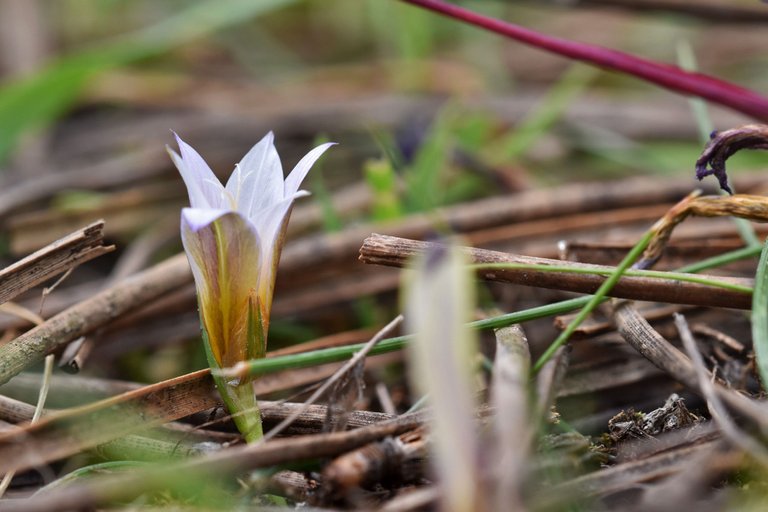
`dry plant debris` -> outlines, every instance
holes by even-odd
[[[336,367],[284,369],[278,380],[269,375],[255,381],[259,394],[293,388],[336,374],[314,394],[318,397],[338,379],[340,384],[329,397],[330,406],[285,402],[260,402],[266,430],[285,428],[281,438],[238,448],[238,436],[218,430],[232,420],[222,413],[207,369],[148,386],[104,380],[89,383],[107,399],[60,412],[49,411],[40,423],[12,429],[0,437],[0,471],[24,471],[86,452],[108,458],[128,456],[136,460],[163,460],[162,471],[149,468],[64,485],[32,497],[7,503],[7,510],[42,510],[102,506],[180,485],[178,478],[201,478],[214,468],[221,478],[257,468],[308,460],[326,460],[321,472],[280,472],[266,480],[253,477],[247,487],[253,492],[274,492],[319,506],[367,507],[374,506],[422,506],[439,502],[424,460],[430,459],[431,434],[425,422],[429,412],[399,416],[349,408],[369,401],[361,386],[363,353],[339,372]],[[701,324],[696,330],[718,343],[708,362],[717,373],[706,377],[709,388],[704,388],[693,363],[647,322],[629,300],[614,301],[610,320],[582,332],[576,351],[586,350],[590,338],[610,336],[613,328],[639,353],[662,371],[630,371],[639,361],[623,350],[609,364],[626,364],[619,377],[598,382],[606,374],[599,369],[582,374],[587,380],[575,386],[571,372],[572,351],[561,348],[537,375],[534,395],[528,393],[529,344],[517,326],[499,328],[491,381],[487,382],[490,408],[477,413],[493,429],[487,478],[494,502],[547,508],[573,500],[609,499],[649,480],[662,481],[641,499],[646,504],[665,496],[664,482],[678,482],[695,461],[706,461],[711,471],[678,485],[701,486],[741,466],[744,461],[710,421],[690,412],[680,394],[671,393],[665,402],[643,414],[629,408],[604,419],[605,443],[576,433],[552,434],[537,441],[535,429],[552,428],[563,419],[556,397],[569,401],[596,391],[609,392],[617,386],[631,386],[667,375],[708,400],[719,399],[729,414],[762,430],[768,428],[768,418],[757,401],[724,385],[724,363],[750,355],[742,340]],[[0,349],[17,363],[3,366],[7,381],[51,350],[104,327],[143,306],[145,319],[173,310],[165,306],[152,313],[148,303],[167,301],[176,289],[191,282],[185,260],[177,257],[114,283],[110,287],[58,314]],[[565,291],[593,292],[615,267],[525,256],[468,247],[461,249],[477,267],[474,271],[480,279]],[[750,308],[750,293],[679,280],[661,276],[622,276],[611,293],[619,297],[702,307]],[[673,232],[690,217],[738,216],[764,222],[767,203],[759,196],[737,195],[729,197],[689,197],[663,214],[650,245],[637,266],[648,267],[660,260]],[[45,278],[109,250],[100,248],[100,223],[79,232],[35,255]],[[436,244],[374,234],[365,240],[359,254],[364,263],[404,266],[412,256],[427,251]],[[32,416],[32,406],[4,397],[0,406],[0,420],[21,424]],[[352,333],[306,344],[303,350],[336,350],[361,340],[367,333]],[[54,379],[52,397],[81,390],[81,376]],[[754,281],[743,277],[703,276],[705,280],[750,288]],[[662,322],[679,309],[663,305],[644,313],[655,322]],[[74,244],[78,248],[68,266],[48,255]],[[35,381],[28,379],[6,388],[13,394],[35,389]],[[637,443],[647,440],[668,439],[663,450]],[[545,495],[535,481],[554,483],[553,492]],[[282,357],[302,353],[295,348],[273,354]],[[562,274],[547,271],[547,267],[566,268]],[[553,471],[571,477],[552,480]],[[367,368],[375,368],[377,359],[369,357]],[[386,330],[368,344],[372,348]]]
[[[493,121],[460,141],[444,142],[478,127],[452,123],[442,93],[476,92],[478,85],[463,81],[472,68],[442,58],[422,62],[396,78],[409,85],[384,95],[383,68],[340,64],[312,75],[312,88],[242,79],[224,55],[237,45],[237,35],[185,50],[182,60],[220,61],[225,79],[208,72],[169,78],[173,89],[129,68],[101,78],[59,126],[18,150],[21,167],[0,192],[1,250],[14,254],[36,251],[0,271],[0,470],[12,484],[0,500],[0,510],[36,511],[96,509],[229,510],[633,510],[738,510],[742,500],[765,501],[768,464],[768,410],[765,405],[766,334],[751,326],[746,311],[757,318],[767,277],[753,262],[768,228],[734,223],[732,218],[768,223],[765,172],[726,174],[726,160],[745,149],[768,150],[768,127],[756,123],[713,133],[695,165],[698,180],[713,175],[727,196],[716,196],[714,181],[693,192],[693,177],[643,176],[535,188],[534,167],[559,166],[546,153],[568,152],[566,170],[585,154],[619,161],[629,175],[659,163],[635,139],[690,139],[697,132],[685,106],[668,100],[615,102],[591,96],[571,107],[556,103],[581,91],[566,72],[547,102],[523,89],[515,97],[466,94],[469,109],[493,112]],[[349,179],[330,166],[371,158],[373,144],[353,144],[311,184],[317,201],[282,205],[268,238],[253,237],[251,261],[269,264],[259,303],[245,285],[244,314],[231,317],[261,329],[258,348],[239,358],[225,359],[223,342],[214,340],[213,369],[203,368],[195,282],[177,241],[179,208],[186,204],[154,132],[177,125],[219,165],[244,148],[253,134],[275,129],[289,154],[324,131],[334,140],[356,138],[361,122],[392,131],[399,157],[369,161]],[[542,35],[441,0],[403,0],[576,59],[617,69],[678,92],[695,94],[762,120],[768,119],[768,99],[732,84],[602,47]],[[669,12],[745,31],[768,20],[761,9],[669,0],[576,2],[627,13]],[[212,174],[198,177],[200,211],[252,214]],[[29,180],[22,166],[48,136],[56,154]],[[54,373],[37,406],[40,362],[55,358],[73,374]],[[408,24],[393,23],[405,61],[416,62],[420,40],[409,40]],[[217,246],[216,263],[236,256],[243,232],[231,227],[227,244]],[[421,183],[413,168],[433,159],[447,182]],[[299,198],[290,178],[262,183],[279,200]],[[267,30],[257,37],[292,62],[282,45],[294,36]],[[176,161],[187,179],[199,162],[182,142]],[[308,62],[324,51],[317,27],[302,43]],[[293,0],[253,3],[234,0],[228,7],[268,12]],[[436,119],[428,130],[410,122],[417,133],[393,133],[410,116]],[[270,312],[277,341],[310,340],[265,351]],[[235,384],[249,398],[235,407],[218,393]],[[289,26],[317,8],[303,6],[274,19]],[[9,128],[7,93],[0,84],[0,129]],[[442,41],[444,27],[423,22],[430,44]],[[196,290],[219,282],[233,266],[221,265]],[[238,17],[218,5],[222,18],[179,15],[196,23]],[[735,126],[742,118],[716,111],[715,126]],[[257,418],[266,436],[257,440],[243,424]],[[731,31],[715,50],[741,50]],[[279,285],[270,311],[272,287],[284,238]],[[0,159],[23,129],[0,139]],[[257,264],[228,275],[238,287]],[[399,304],[394,296],[405,280],[412,299]],[[588,321],[570,312],[595,302]],[[33,290],[64,274],[52,293]],[[88,81],[73,70],[72,95]],[[346,27],[343,38],[364,38],[360,27]],[[119,55],[158,55],[125,46]],[[198,270],[214,261],[210,253],[194,262]],[[126,108],[113,117],[100,102]],[[410,94],[423,80],[431,95]],[[483,137],[489,152],[471,147]],[[0,38],[6,7],[0,2]]]

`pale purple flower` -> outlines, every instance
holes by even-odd
[[[212,354],[219,367],[230,367],[243,360],[263,357],[266,351],[266,336],[278,262],[293,201],[309,193],[298,189],[313,164],[333,143],[322,144],[305,155],[285,179],[278,154],[273,144],[274,135],[270,132],[249,151],[236,166],[225,186],[221,184],[204,160],[193,148],[176,136],[180,155],[169,148],[169,152],[186,185],[191,205],[181,211],[181,236],[195,279],[202,322]]]

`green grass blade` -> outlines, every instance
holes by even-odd
[[[622,275],[630,277],[642,277],[656,279],[662,279],[693,283],[749,294],[754,290],[750,287],[741,285],[717,279],[677,272],[645,270],[626,270]],[[471,264],[470,268],[477,269],[503,269],[536,270],[548,272],[594,275],[610,276],[614,273],[615,269],[598,269],[582,268],[563,265],[508,263]]]
[[[364,176],[367,184],[373,196],[371,208],[372,219],[377,222],[383,222],[396,220],[403,216],[403,209],[399,198],[397,178],[396,172],[388,160],[380,159],[374,159],[364,162]]]
[[[760,257],[755,280],[755,290],[753,295],[752,308],[752,330],[753,348],[755,353],[758,372],[764,389],[768,383],[768,240],[766,242]]]
[[[548,132],[566,110],[573,100],[582,93],[598,72],[593,68],[578,63],[571,66],[562,76],[535,108],[511,134],[499,142],[495,157],[500,161],[514,161],[518,159],[540,138]]]
[[[247,361],[247,372],[251,375],[260,375],[288,369],[309,367],[321,364],[346,360],[363,348],[364,344],[356,344],[347,346],[324,349],[297,354]],[[469,324],[472,329],[491,329],[567,313],[586,306],[593,300],[594,296],[584,296],[493,317],[473,322]],[[703,262],[678,269],[679,272],[696,272],[756,255],[755,248],[744,248],[711,258]],[[371,351],[371,355],[383,354],[403,349],[410,341],[411,337],[406,335],[383,340]],[[602,297],[601,302],[608,299]]]
[[[554,354],[561,346],[565,344],[576,329],[603,299],[624,273],[640,256],[648,245],[654,234],[654,230],[650,229],[630,251],[620,263],[610,277],[603,282],[595,294],[590,299],[588,303],[562,332],[558,337],[538,360],[533,368],[534,372],[538,372],[541,368]]]

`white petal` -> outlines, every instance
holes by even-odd
[[[196,208],[210,208],[209,202],[204,193],[200,182],[194,178],[194,173],[188,170],[186,165],[180,156],[174,151],[166,145],[166,149],[175,165],[180,173],[187,189],[190,205]]]
[[[263,246],[265,254],[271,254],[270,248],[274,245],[279,237],[282,226],[295,198],[291,197],[282,200],[258,211],[255,216],[251,221],[257,227]]]
[[[230,211],[231,210],[200,208],[182,208],[182,222],[187,224],[189,228],[192,232],[196,232],[212,223],[217,219]]]
[[[181,152],[181,157],[169,148],[169,152],[187,187],[190,199],[190,205],[194,208],[218,208],[222,205],[223,188],[219,181],[206,163],[198,153],[181,139],[178,135],[174,133]]]
[[[292,197],[298,190],[302,182],[312,166],[323,153],[330,147],[337,143],[330,142],[321,145],[315,148],[308,153],[299,161],[285,181],[283,192],[283,197]]]
[[[294,199],[307,193],[300,193],[293,197],[284,199],[266,208],[259,210],[251,221],[257,227],[262,246],[262,257],[259,280],[259,295],[267,307],[271,305],[277,268],[290,212]]]
[[[249,219],[252,213],[260,209],[271,205],[283,198],[283,172],[279,156],[273,143],[274,137],[273,133],[269,132],[245,155],[238,165],[240,170],[236,170],[227,183],[226,190],[235,199],[239,211]]]

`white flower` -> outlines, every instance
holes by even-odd
[[[293,201],[308,193],[298,189],[313,164],[333,143],[320,145],[305,155],[285,179],[278,154],[273,144],[274,135],[270,132],[250,150],[236,166],[226,185],[222,185],[199,154],[176,135],[181,155],[168,148],[169,152],[187,187],[191,207],[183,209],[181,215],[181,236],[195,279],[203,325],[212,354],[220,367],[229,367],[243,360],[263,357],[266,350],[266,336],[278,262]]]

